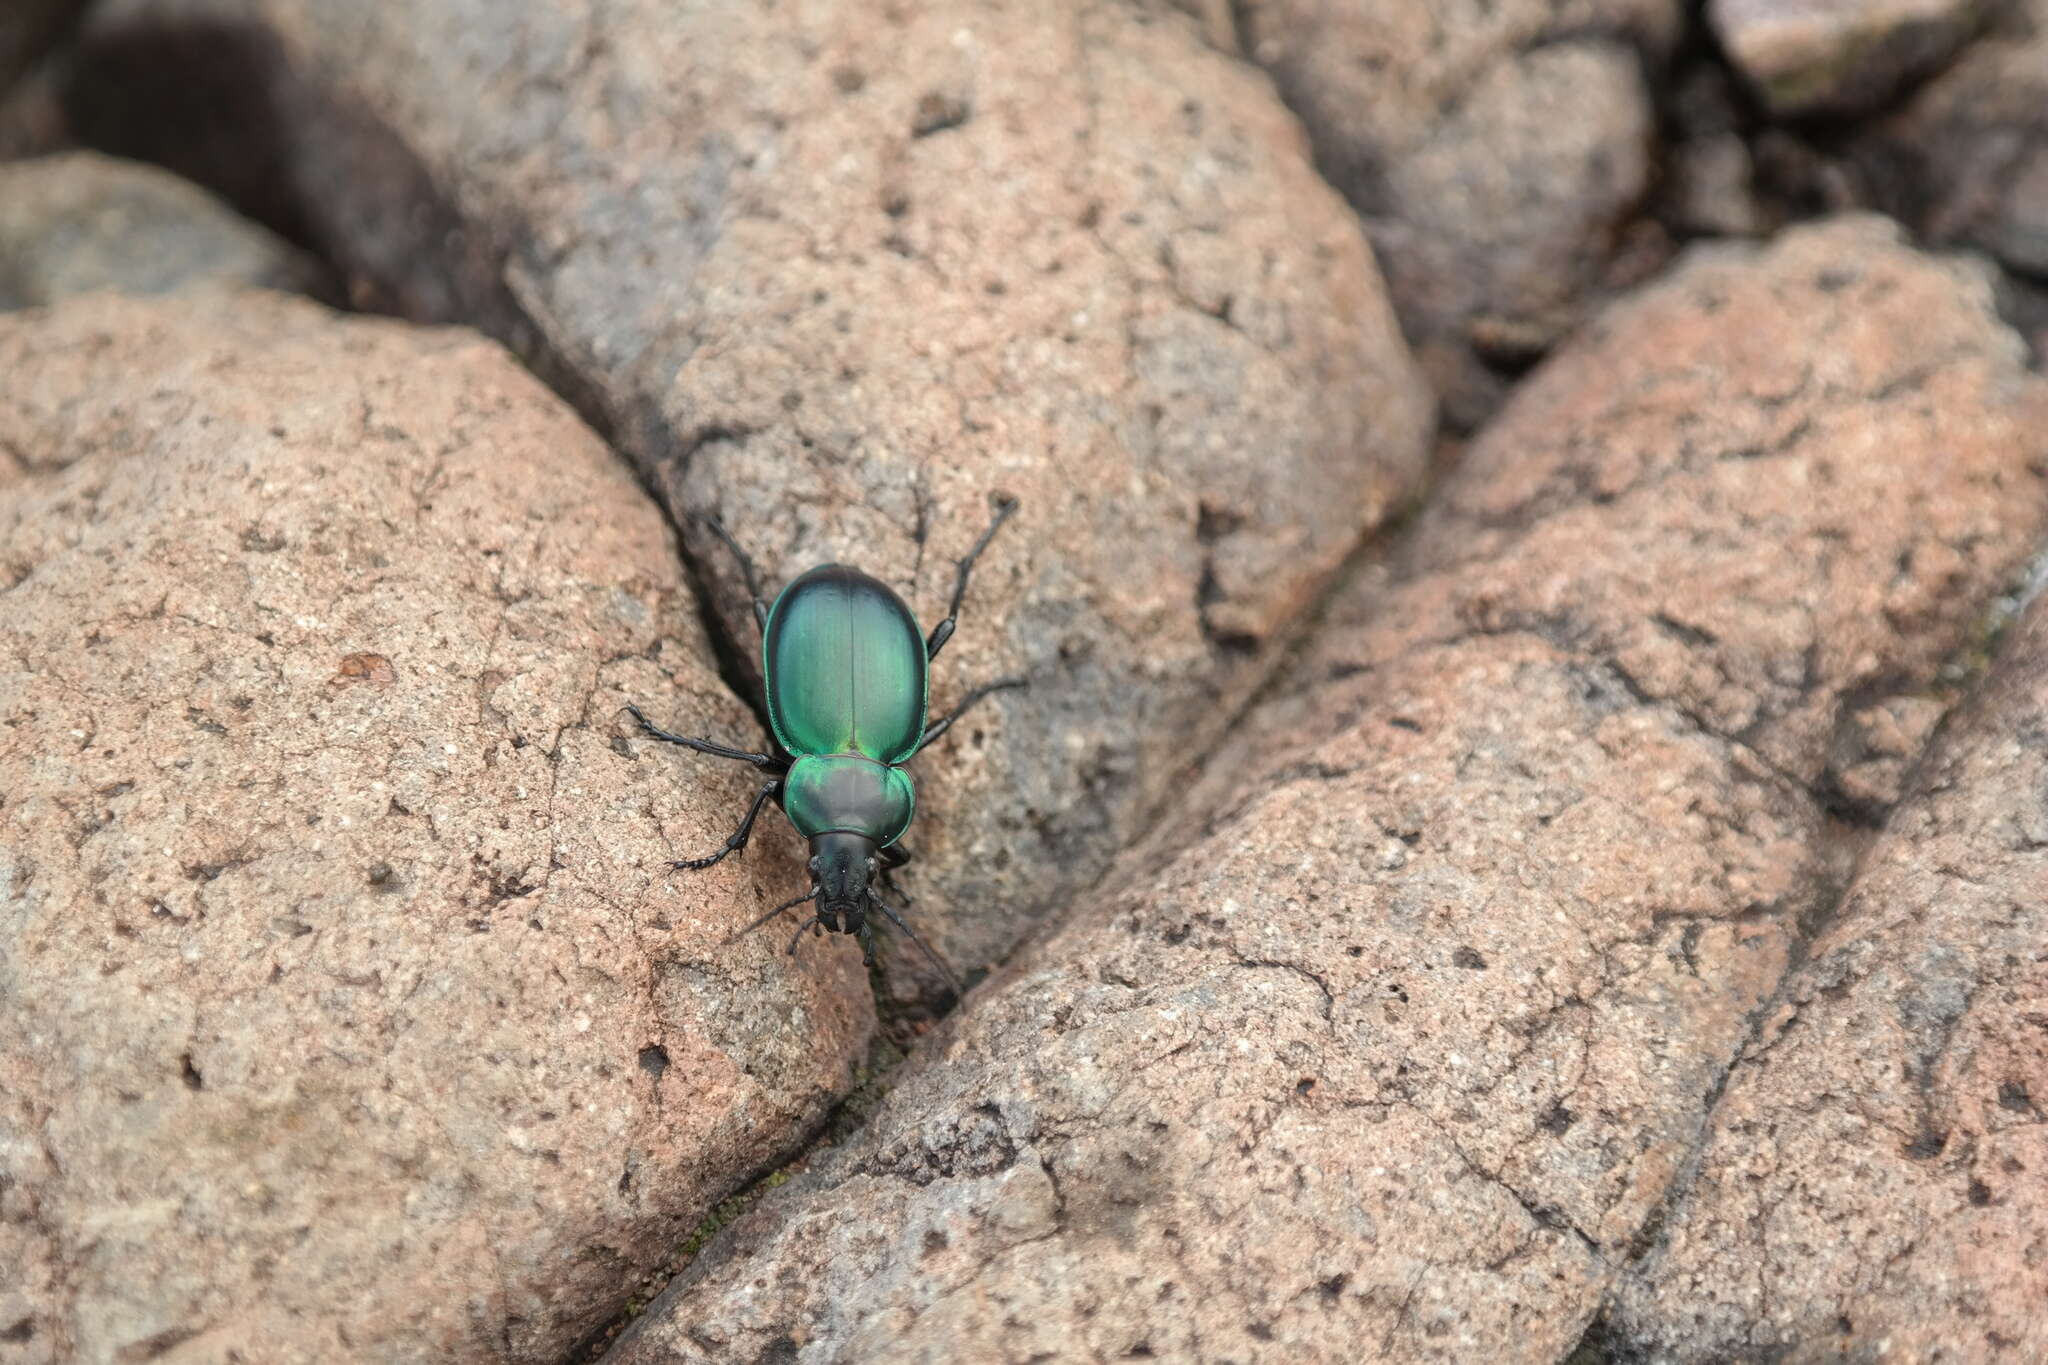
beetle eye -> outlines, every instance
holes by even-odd
[[[820,858],[813,857],[808,860],[808,868],[811,872],[816,873],[820,870]]]
[[[867,871],[872,875],[876,869],[876,859],[870,857],[865,860]]]

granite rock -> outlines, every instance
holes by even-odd
[[[149,109],[146,54],[168,41],[197,47],[278,143],[265,158],[292,186],[287,211],[401,313],[464,317],[506,338],[607,427],[667,500],[723,624],[736,674],[751,670],[754,632],[732,563],[693,514],[717,512],[777,582],[826,559],[853,562],[899,586],[931,625],[996,496],[1017,497],[1023,510],[986,559],[934,688],[938,706],[999,674],[1027,677],[921,762],[917,864],[906,875],[923,929],[962,970],[997,960],[1041,913],[1095,879],[1264,676],[1296,619],[1346,555],[1410,494],[1422,472],[1432,405],[1399,334],[1362,232],[1312,168],[1299,127],[1258,74],[1206,48],[1185,24],[1085,0],[701,7],[572,5],[529,9],[511,26],[484,0],[363,8],[258,0],[118,0],[96,12],[79,77]],[[198,154],[160,121],[129,119],[93,132],[101,146],[145,137]],[[189,171],[213,184],[238,164],[225,154]],[[925,969],[899,945],[892,982]]]
[[[1648,1361],[1701,1362],[1735,1358],[2031,1361],[2048,1354],[2048,1326],[2040,1311],[2040,1260],[2048,1240],[2048,1202],[2041,1193],[2048,1146],[2041,1105],[2048,1102],[2048,898],[2048,821],[2041,801],[2048,770],[2048,613],[2038,604],[2020,622],[1979,692],[1955,715],[1920,769],[1911,798],[1896,814],[1726,1084],[1695,1179],[1623,1293],[1614,1335]]]
[[[0,165],[0,310],[27,308],[98,290],[151,296],[207,284],[249,285],[296,290],[318,288],[319,273],[313,262],[265,229],[237,216],[203,190],[157,168],[81,151]]]
[[[747,774],[693,772],[632,737],[621,704],[637,699],[739,727],[746,715],[718,678],[665,522],[620,460],[497,346],[467,332],[344,318],[281,294],[211,291],[152,301],[97,295],[0,319],[0,1357],[3,1361],[555,1361],[611,1315],[716,1199],[799,1144],[845,1086],[873,1022],[866,981],[849,959],[728,936],[800,872],[785,855],[682,879],[665,861],[722,839],[751,786]]]
[[[1858,219],[1792,233],[1767,249],[1704,252],[1603,319],[1537,374],[1469,453],[1387,565],[1345,596],[1297,666],[1304,686],[1258,709],[1156,836],[1125,859],[1110,886],[952,1018],[868,1126],[729,1229],[620,1341],[614,1365],[743,1358],[1356,1360],[1562,1359],[1578,1342],[1686,1166],[1716,1089],[1815,921],[1835,901],[1859,838],[1835,819],[1823,780],[1839,715],[1926,690],[2048,526],[2038,417],[2043,396],[1981,273],[1908,250],[1885,223]],[[1818,357],[1810,374],[1782,363],[1786,351]]]

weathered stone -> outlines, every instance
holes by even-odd
[[[1848,113],[1882,105],[1913,78],[1926,74],[1952,56],[1978,26],[1988,6],[1985,0],[1709,0],[1705,12],[1725,53],[1777,114]]]
[[[2048,1243],[2048,1129],[2040,1107],[2048,1102],[2048,971],[2048,817],[2048,608],[2036,605],[2015,632],[1981,691],[1952,718],[1904,805],[1864,862],[1853,889],[1731,1075],[1694,1183],[1623,1295],[1618,1335],[1650,1360],[1694,1362],[1735,1359],[2036,1361],[2048,1356],[2048,1318],[2041,1312],[2041,1256]]]
[[[2042,397],[1980,274],[1907,251],[1886,224],[1864,220],[1793,233],[1769,250],[1699,252],[1673,279],[1610,313],[1536,375],[1474,447],[1386,572],[1349,597],[1301,664],[1309,688],[1263,708],[1112,890],[970,1002],[861,1134],[740,1220],[620,1343],[616,1364],[758,1358],[1359,1360],[1559,1359],[1578,1339],[1693,1148],[1711,1094],[1842,873],[1817,775],[1829,759],[1836,717],[1881,678],[1902,695],[1924,685],[2048,523],[2038,436]]]
[[[82,151],[0,165],[0,310],[32,307],[98,289],[153,296],[201,284],[244,284],[289,289],[313,287],[318,275],[311,261],[266,230],[237,216],[205,191],[159,169]]]
[[[2006,21],[1932,81],[1896,114],[1856,141],[1853,154],[1878,204],[1906,220],[1936,243],[1966,243],[1988,251],[2011,269],[2037,277],[2048,276],[2048,0],[2017,0],[2001,9]]]
[[[717,511],[776,580],[828,558],[853,561],[903,587],[931,623],[996,493],[1019,497],[1023,511],[982,563],[963,628],[939,668],[938,704],[997,674],[1026,674],[1032,690],[1002,694],[921,764],[916,916],[961,968],[995,960],[1046,907],[1092,881],[1267,671],[1283,634],[1345,555],[1420,477],[1430,409],[1355,221],[1312,170],[1298,126],[1257,74],[1205,48],[1183,20],[1150,20],[1119,4],[825,1],[773,6],[531,6],[513,26],[486,0],[362,7],[261,0],[119,0],[94,22],[98,51],[180,26],[265,65],[239,88],[269,90],[295,167],[350,159],[319,140],[374,120],[414,158],[471,243],[493,243],[489,277],[450,289],[463,298],[510,292],[551,353],[679,512]],[[301,211],[317,223],[374,219],[375,178],[301,174]],[[745,661],[753,631],[729,558],[685,517],[686,539]]]
[[[1283,95],[1305,121],[1324,171],[1355,205],[1369,229],[1402,319],[1456,423],[1475,426],[1499,400],[1507,383],[1496,368],[1517,372],[1570,328],[1608,266],[1619,233],[1649,189],[1655,119],[1642,65],[1661,60],[1681,30],[1683,6],[1671,0],[1471,0],[1360,4],[1332,0],[1246,0],[1235,8],[1248,56],[1271,71]]]
[[[683,880],[665,860],[724,836],[751,786],[748,774],[691,771],[618,724],[624,700],[682,709],[724,728],[745,718],[717,677],[661,516],[603,445],[497,347],[470,334],[345,319],[281,295],[216,291],[151,302],[102,295],[0,319],[0,988],[0,1355],[18,1361],[559,1361],[735,1182],[789,1152],[842,1088],[872,1020],[865,981],[844,955],[782,956],[780,941],[725,942],[742,917],[801,874],[784,855]]]
[[[1479,630],[1530,629],[1609,656],[1637,691],[1681,707],[1711,731],[1736,739],[1803,787],[1825,787],[1838,720],[1935,679],[1947,654],[1972,635],[1986,592],[2027,555],[2039,459],[2040,382],[2027,372],[2025,344],[1996,317],[1994,285],[1980,265],[1907,252],[1887,220],[1861,215],[1782,235],[1761,259],[1750,245],[1704,245],[1675,280],[1613,307],[1517,406],[1517,421],[1490,432],[1421,517],[1407,572],[1435,576],[1391,605],[1359,592],[1333,605],[1328,643],[1298,675],[1370,666],[1379,650],[1433,637],[1445,619]],[[1608,556],[1580,555],[1573,546],[1619,501],[1664,483],[1689,489],[1607,533]],[[1700,506],[1741,518],[1742,536],[1699,531]],[[1468,560],[1490,569],[1454,578],[1439,571]],[[1353,636],[1346,624],[1370,620],[1376,629]],[[1911,489],[1912,517],[1897,511]]]

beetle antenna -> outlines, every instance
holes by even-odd
[[[728,939],[729,943],[735,941],[770,921],[789,909],[817,898],[822,888],[814,884],[808,892],[776,907],[735,933]]]
[[[785,955],[793,955],[805,932],[821,924],[821,918],[814,915],[812,918],[799,926],[789,943]]]
[[[951,969],[911,928],[898,912],[883,902],[871,892],[869,898],[872,904],[883,913],[890,922],[908,936],[942,974],[957,998],[965,993],[958,978]]]

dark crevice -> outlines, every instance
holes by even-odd
[[[556,351],[504,284],[507,247],[461,215],[439,191],[430,172],[370,110],[352,107],[299,77],[272,35],[254,26],[207,22],[126,29],[79,49],[65,91],[66,110],[84,142],[116,154],[156,162],[216,191],[246,214],[334,264],[348,307],[431,323],[466,322],[504,342],[617,449],[621,423],[597,389]],[[642,459],[626,461],[670,525],[720,676],[765,724],[752,652],[714,606],[715,581],[675,517],[682,481],[696,453],[716,441],[745,441],[752,433],[715,427],[680,434],[651,406],[633,415],[631,436]],[[1403,538],[1405,513],[1359,543],[1274,650],[1267,676],[1218,733],[1226,734],[1280,690],[1295,687],[1294,666],[1353,581]],[[1690,1188],[1717,1103],[1736,1062],[1733,1058],[1704,1098],[1701,1139],[1629,1251],[1632,1261],[1648,1253],[1668,1212]],[[1604,1320],[1595,1321],[1569,1360],[1575,1365],[1620,1359]],[[1745,1051],[1803,963],[1807,937],[1800,937],[1774,996],[1752,1013]],[[966,122],[965,102],[919,115],[913,136],[929,136]],[[789,1167],[780,1161],[715,1209],[765,1193]],[[585,1340],[567,1358],[594,1360],[614,1339],[622,1318]],[[1332,174],[1363,205],[1368,167]],[[640,1052],[640,1065],[658,1081],[669,1059],[652,1045]],[[1223,652],[1255,651],[1257,640],[1212,634]],[[1577,1230],[1555,1210],[1523,1203],[1541,1223]],[[1230,9],[1247,55],[1250,34],[1244,5]],[[853,1100],[850,1093],[819,1127],[829,1134]],[[0,1337],[25,1341],[33,1326],[24,1318]],[[1133,823],[1140,840],[1158,824],[1157,811]],[[1098,875],[1069,899],[1083,903],[1103,878]],[[1807,935],[1831,919],[1838,896],[1812,926],[1800,926]],[[800,1145],[803,1161],[818,1149],[815,1133]],[[183,1059],[187,1085],[200,1088],[189,1056]],[[1213,575],[1205,575],[1201,596],[1217,592]],[[2048,296],[2041,296],[2041,325],[2048,328]]]
[[[765,1196],[807,1169],[817,1157],[846,1143],[860,1129],[887,1093],[890,1078],[906,1057],[879,1029],[864,1063],[854,1071],[851,1085],[810,1131],[804,1133],[787,1153],[755,1168],[736,1183],[731,1192],[707,1208],[671,1256],[642,1275],[620,1311],[564,1352],[564,1365],[596,1365],[638,1319],[659,1315],[661,1301],[679,1292],[694,1267],[715,1265],[723,1256],[714,1244],[724,1230],[758,1205]],[[630,1163],[620,1185],[622,1191],[632,1183]]]
[[[1812,960],[1813,945],[1831,927],[1854,890],[1876,838],[1866,835],[1861,849],[1837,882],[1798,918],[1789,939],[1786,964],[1771,992],[1747,1016],[1739,1043],[1704,1094],[1696,1133],[1678,1170],[1630,1244],[1626,1260],[1632,1268],[1652,1257],[1658,1249],[1670,1216],[1689,1199],[1712,1142],[1719,1105],[1738,1068],[1756,1061],[1766,1050],[1765,1026],[1786,1008]],[[1953,707],[1942,718],[1914,758],[1892,809],[1903,808],[1922,788],[1926,771],[1958,711]],[[1946,1143],[1946,1132],[1939,1132],[1925,1114],[1921,1126],[1905,1153],[1917,1159],[1939,1155]],[[1889,814],[1889,808],[1867,829],[1880,832]],[[1825,794],[1815,790],[1812,798],[1825,809]],[[1609,1357],[1618,1361],[1628,1358],[1625,1352]]]
[[[677,512],[685,507],[681,486],[699,452],[718,443],[743,443],[756,433],[744,428],[714,425],[679,434],[651,402],[644,404],[634,425],[642,460],[635,463],[635,471],[670,525],[706,640],[710,645],[717,671],[729,690],[754,713],[763,745],[774,748],[767,714],[751,614],[741,613],[747,637],[736,634],[727,616],[717,609],[718,581],[703,555],[723,550],[713,542],[703,551],[687,535]],[[762,584],[763,591],[773,596],[773,585]]]
[[[503,344],[608,443],[667,522],[720,676],[769,733],[750,647],[737,640],[715,605],[714,581],[678,521],[679,483],[695,453],[717,440],[744,440],[748,432],[707,428],[682,438],[653,404],[626,412],[566,359],[504,282],[517,225],[484,226],[463,215],[442,191],[432,172],[376,113],[301,75],[275,36],[260,25],[209,21],[141,23],[87,36],[65,64],[61,100],[76,140],[102,152],[160,165],[214,192],[236,210],[311,253],[334,273],[333,306],[426,324],[471,326]],[[842,1140],[862,1091],[856,1086],[795,1141],[713,1206],[680,1255],[686,1265],[713,1231],[786,1177],[792,1160],[808,1160],[823,1136]],[[564,1356],[569,1361],[596,1360],[645,1304],[645,1293]],[[663,1047],[650,1044],[637,1055],[640,1066],[658,1085],[671,1060]],[[642,1280],[649,1293],[678,1273],[673,1260]],[[194,1089],[199,1076],[187,1058],[183,1080]]]
[[[1993,302],[1998,316],[2019,335],[2025,347],[2029,368],[2038,373],[2048,366],[2048,278],[2037,279],[2009,269],[2000,273],[1995,283]]]
[[[1604,1313],[1595,1316],[1577,1343],[1563,1358],[1559,1365],[1629,1365],[1636,1357],[1622,1342],[1608,1317]]]
[[[1249,0],[1225,0],[1225,5],[1237,53],[1245,60],[1253,63],[1257,63],[1256,41]]]
[[[603,435],[613,427],[597,389],[557,352],[505,283],[509,249],[501,234],[463,214],[442,191],[432,172],[374,110],[304,75],[274,33],[259,24],[211,19],[138,21],[88,32],[63,62],[57,97],[74,140],[106,154],[156,164],[214,192],[236,210],[310,253],[338,280],[330,305],[429,325],[466,324],[498,340]]]

